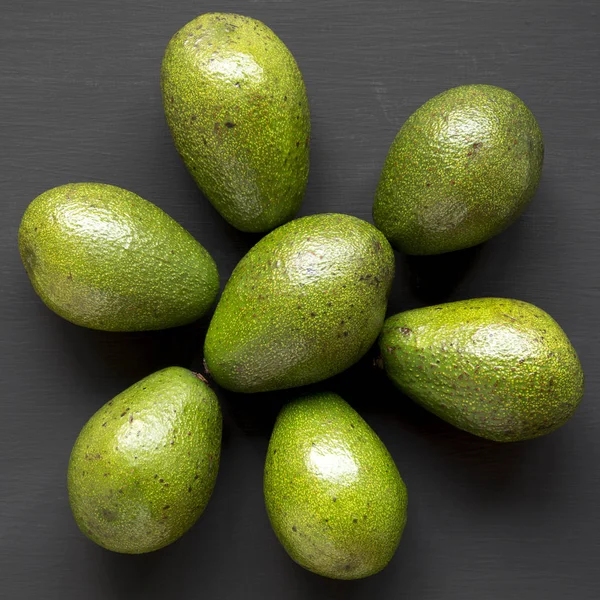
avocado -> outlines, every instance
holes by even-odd
[[[195,523],[206,507],[213,490],[219,465],[222,423],[220,405],[214,393],[201,377],[181,367],[170,367],[154,373],[128,388],[99,409],[83,427],[72,450],[68,470],[68,490],[71,507],[76,523],[83,533],[100,546],[116,552],[136,554],[154,551],[176,541]]]
[[[507,90],[489,85],[464,85],[446,91],[429,100],[409,117],[395,138],[385,162],[376,193],[373,212],[374,221],[395,248],[408,254],[421,255],[444,253],[477,245],[498,234],[516,220],[535,193],[541,176],[544,150],[542,134],[534,115],[517,96]]]
[[[407,518],[407,490],[387,449],[369,425],[338,395],[331,393],[317,393],[284,405],[277,419],[268,448],[264,477],[264,492],[267,512],[275,534],[292,559],[305,568],[317,574],[336,579],[358,579],[377,573],[389,563],[399,543]]]
[[[584,389],[584,376],[577,354],[562,329],[546,312],[526,302],[500,298],[482,298],[454,302],[406,311],[387,319],[380,337],[380,347],[385,371],[400,390],[431,412],[458,428],[484,438],[501,442],[520,441],[550,433],[562,425],[571,417],[581,400]]]
[[[48,307],[70,322],[89,328],[110,331],[135,331],[160,329],[186,324],[199,318],[211,307],[219,290],[219,279],[216,265],[207,251],[181,226],[155,205],[126,190],[110,185],[95,183],[75,183],[57,187],[45,192],[32,201],[24,214],[19,231],[19,248],[24,265],[34,289]]]
[[[305,86],[296,61],[283,42],[262,22],[237,14],[208,13],[195,18],[176,33],[168,44],[162,64],[161,83],[165,114],[176,147],[190,173],[203,193],[223,217],[234,227],[247,232],[266,232],[293,218],[301,204],[307,182],[309,169],[310,116]]]
[[[375,341],[382,327],[394,272],[393,251],[383,235],[372,225],[355,217],[339,214],[319,214],[298,219],[284,225],[262,238],[236,266],[218,304],[207,333],[204,351],[208,371],[220,386],[236,392],[260,392],[299,386],[319,381],[343,371],[361,358]]]

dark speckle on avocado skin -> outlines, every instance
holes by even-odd
[[[248,393],[288,388],[317,382],[343,371],[361,358],[375,341],[384,322],[388,296],[394,274],[394,254],[382,233],[367,222],[348,215],[336,214],[319,214],[295,220],[278,228],[260,240],[237,265],[225,288],[209,327],[205,342],[205,359],[212,376],[223,388]]]
[[[190,371],[179,367],[171,367],[152,374],[124,391],[102,407],[84,426],[73,447],[68,468],[68,485],[69,499],[75,520],[82,531],[100,546],[116,552],[136,554],[156,550],[176,540],[190,528],[202,513],[212,493],[219,465],[222,421],[219,403],[213,391]],[[133,422],[120,416],[128,410],[136,416]],[[169,445],[175,436],[177,443],[173,446]]]
[[[356,579],[369,576],[383,569],[392,557],[400,540],[407,518],[407,490],[386,447],[364,420],[336,394],[322,393],[303,397],[286,405],[279,414],[270,441],[264,472],[264,493],[267,512],[276,535],[290,556],[304,568],[324,576],[341,579]],[[276,454],[272,451],[273,446],[279,450]]]
[[[498,234],[518,218],[535,193],[541,177],[544,149],[542,133],[534,116],[521,100],[509,91],[491,85],[465,85],[448,90],[431,99],[413,113],[398,133],[390,149],[380,177],[373,210],[375,225],[382,230],[394,247],[408,254],[437,254],[474,246]]]
[[[488,439],[505,442],[525,440],[549,433],[564,424],[573,414],[584,393],[584,378],[580,362],[570,342],[558,324],[543,310],[522,301],[494,298],[480,298],[412,310],[392,316],[386,320],[379,342],[385,369],[388,375],[402,391],[429,410],[458,428]],[[408,328],[412,335],[403,333]]]
[[[255,19],[235,14],[208,13],[198,17],[179,30],[168,44],[162,63],[161,80],[164,110],[176,147],[197,184],[215,207],[230,224],[244,231],[264,232],[292,219],[300,207],[308,178],[310,125],[309,105],[302,76],[294,58],[285,45],[270,28]]]

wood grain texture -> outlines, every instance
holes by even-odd
[[[600,379],[600,246],[599,85],[600,33],[596,0],[422,0],[139,1],[11,0],[3,4],[0,19],[1,136],[0,179],[4,213],[0,228],[0,337],[2,393],[0,407],[0,596],[9,599],[163,599],[311,598],[445,600],[597,600],[600,593],[600,476],[599,409]],[[528,211],[513,228],[479,248],[447,256],[413,259],[400,256],[389,312],[445,300],[489,295],[510,296],[534,302],[560,321],[580,354],[587,375],[586,398],[570,424],[549,437],[517,445],[494,445],[455,430],[409,403],[370,367],[369,358],[323,387],[340,393],[359,409],[389,447],[409,488],[409,522],[398,552],[387,570],[367,581],[330,582],[303,571],[288,559],[269,527],[262,500],[262,464],[274,415],[286,394],[249,398],[221,393],[225,412],[223,459],[215,493],[203,518],[179,543],[152,555],[135,557],[114,555],[94,546],[77,531],[66,500],[65,475],[69,452],[81,426],[100,405],[141,377],[168,364],[199,367],[206,320],[184,329],[147,334],[112,334],[82,330],[52,315],[35,296],[17,255],[16,232],[25,206],[43,190],[70,181],[96,180],[123,186],[158,204],[193,233],[217,259],[223,280],[257,237],[232,230],[199,194],[176,154],[163,117],[159,89],[159,69],[163,50],[172,34],[195,15],[211,10],[242,12],[267,22],[292,50],[305,77],[312,110],[313,131],[311,175],[302,215],[335,210],[370,219],[374,190],[387,150],[403,121],[425,100],[451,86],[475,81],[503,86],[517,93],[536,114],[545,136],[546,156],[542,186]]]

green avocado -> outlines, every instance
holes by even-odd
[[[373,212],[375,224],[396,248],[409,254],[422,255],[443,253],[477,245],[498,234],[516,220],[535,193],[541,176],[544,150],[542,134],[535,117],[520,99],[509,91],[491,85],[465,85],[448,90],[431,99],[410,116],[397,135],[390,149],[382,171],[376,194]]]
[[[482,298],[455,302],[403,312],[387,319],[380,337],[380,348],[385,371],[400,390],[427,409],[458,428],[484,438],[502,442],[521,441],[547,434],[561,426],[572,416],[582,397],[584,389],[584,376],[577,354],[560,326],[544,311],[526,302],[499,298]]]
[[[319,393],[299,399],[283,407],[277,419],[268,448],[264,477],[264,489],[266,508],[273,528],[279,540],[293,560],[312,572],[335,579],[358,579],[377,573],[389,563],[399,543],[407,518],[407,491],[393,460],[383,443],[365,421],[338,395],[331,393]]]
[[[116,552],[136,554],[154,551],[176,541],[195,523],[206,507],[214,487],[219,465],[222,424],[221,410],[215,394],[199,376],[184,368],[170,367],[148,376],[124,391],[99,409],[84,426],[73,447],[68,468],[68,490],[71,507],[76,523],[83,533],[100,546]]]
[[[316,382],[341,372],[359,360],[376,340],[383,324],[394,271],[393,251],[380,231],[365,221],[344,214],[319,214],[295,220],[280,227],[261,239],[236,266],[219,302],[209,327],[205,342],[205,360],[210,374],[221,387],[240,392],[258,392],[294,387]]]
[[[110,331],[135,331],[160,329],[186,324],[199,318],[211,307],[219,290],[219,279],[216,265],[210,255],[190,234],[158,207],[131,192],[114,186],[95,183],[76,183],[58,187],[45,192],[32,201],[24,214],[19,231],[19,248],[24,265],[35,290],[48,307],[70,322],[89,328]]]
[[[177,32],[167,46],[162,65],[161,81],[164,109],[175,145],[188,170],[204,194],[224,218],[235,227],[246,232],[266,232],[293,218],[301,204],[308,178],[310,127],[309,105],[302,76],[294,58],[285,45],[266,25],[254,19],[236,14],[208,13],[194,19]]]

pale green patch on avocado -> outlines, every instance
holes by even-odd
[[[294,58],[285,45],[266,25],[254,19],[236,14],[209,13],[197,17],[177,32],[167,46],[162,65],[161,81],[164,109],[175,145],[192,177],[213,205],[230,224],[243,231],[256,232],[268,231],[293,218],[301,204],[308,178],[309,162],[310,121],[308,101],[302,76]]]
[[[209,253],[180,225],[155,205],[128,191],[114,186],[95,183],[75,183],[57,187],[45,192],[32,201],[24,214],[19,231],[19,247],[22,259],[34,289],[48,307],[72,323],[94,329],[113,331],[136,331],[161,329],[190,323],[203,315],[213,305],[219,290],[219,278],[216,265]]]
[[[375,341],[382,327],[394,272],[393,251],[384,236],[372,225],[355,217],[339,214],[320,214],[295,220],[278,228],[259,241],[238,264],[225,288],[209,327],[205,343],[205,358],[210,374],[222,387],[239,392],[259,392],[299,386],[322,380],[343,371],[361,358]]]
[[[534,195],[541,177],[544,150],[542,134],[535,117],[519,98],[505,89],[488,85],[465,85],[448,90],[431,99],[411,115],[397,135],[390,149],[383,168],[376,194],[373,212],[375,224],[386,236],[395,248],[409,254],[423,255],[443,253],[477,245],[498,234],[516,220]]]
[[[383,443],[365,421],[337,394],[321,393],[304,397],[285,406],[278,416],[268,448],[264,477],[264,492],[267,512],[276,536],[292,559],[308,570],[327,577],[339,579],[358,579],[377,573],[389,563],[400,541],[407,519],[407,491],[393,460]]]
[[[84,426],[73,447],[68,468],[68,494],[75,521],[83,533],[100,546],[116,552],[134,554],[154,551],[176,541],[195,523],[204,510],[212,494],[219,466],[222,426],[221,410],[215,394],[199,376],[181,367],[170,367],[148,376],[121,393],[98,410]]]
[[[571,343],[559,325],[544,311],[526,302],[499,298],[481,298],[416,309],[400,313],[387,319],[379,343],[385,371],[400,390],[427,409],[458,428],[488,439],[503,442],[526,440],[550,433],[565,423],[573,414],[584,393],[584,378],[581,364]]]

